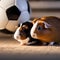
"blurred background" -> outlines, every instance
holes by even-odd
[[[31,18],[41,17],[46,16],[55,16],[60,17],[60,0],[29,0],[30,5],[32,10]]]

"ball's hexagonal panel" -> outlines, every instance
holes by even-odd
[[[8,20],[13,20],[11,21],[15,20],[19,20],[18,19],[21,13],[17,7],[15,6],[13,6],[11,7],[6,10],[6,14],[8,18]]]
[[[20,9],[18,10],[23,11],[28,10],[28,9],[27,5],[26,0],[16,0],[15,3],[16,1],[15,5]]]
[[[29,12],[26,11],[21,13],[19,18],[18,20],[19,24],[21,22],[22,23],[28,21],[30,19],[30,15]]]
[[[11,21],[13,20],[9,21],[7,25],[6,24],[6,29],[9,31],[13,32],[17,29],[18,23],[18,21]]]

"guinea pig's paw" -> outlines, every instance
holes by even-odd
[[[29,45],[33,45],[37,42],[34,41],[32,42],[26,43]]]
[[[59,43],[57,42],[50,42],[50,44],[48,45],[53,46],[59,46]]]
[[[41,45],[41,43],[36,41],[31,41],[33,42],[29,42],[28,45],[30,46],[31,45],[36,46]]]
[[[24,46],[22,45],[28,45],[29,38],[28,38],[24,40],[20,40],[20,45]]]
[[[25,45],[27,44],[22,41],[23,40],[18,39],[17,40],[21,46]]]
[[[49,44],[48,42],[43,42],[43,46],[45,46]]]
[[[52,46],[56,43],[55,42],[51,42],[47,45]]]

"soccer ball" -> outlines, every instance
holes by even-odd
[[[30,18],[31,9],[28,1],[26,0],[0,0],[0,31],[3,32],[9,33],[10,32],[15,32],[15,31],[18,26],[18,24],[22,23],[29,20]]]

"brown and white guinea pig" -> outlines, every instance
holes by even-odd
[[[31,31],[30,33],[32,38],[38,39],[42,41],[43,42],[49,42],[47,43],[52,42],[51,44],[53,44],[55,42],[59,43],[60,41],[60,18],[53,16],[48,16],[46,17],[42,17],[38,22],[37,20],[35,24],[34,22],[33,28],[32,26]]]
[[[15,39],[21,43],[21,45],[28,45],[29,44],[34,45],[34,44],[39,42],[39,40],[33,39],[30,34],[30,31],[33,25],[33,23],[29,21],[30,22],[26,21],[28,22],[25,22],[21,24],[20,23],[20,28],[19,26],[14,34],[14,39]]]

